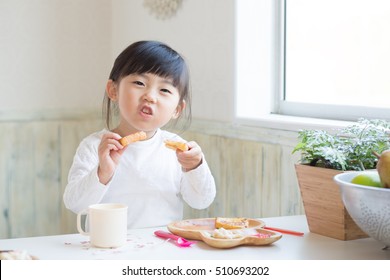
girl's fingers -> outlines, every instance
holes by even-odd
[[[196,147],[200,148],[198,144],[194,141],[191,141],[186,143],[189,148],[189,150],[194,149],[198,148]]]
[[[103,135],[100,145],[101,148],[105,150],[107,149],[110,150],[120,150],[124,148],[120,143],[118,140],[121,139],[121,136],[115,133],[108,133]]]
[[[110,138],[118,140],[122,138],[119,134],[112,132],[108,132],[104,134],[103,133],[102,139],[106,138]]]
[[[101,183],[106,184],[111,178],[115,170],[121,156],[125,149],[118,141],[121,137],[117,134],[113,133],[107,133],[102,136],[102,138],[98,148],[99,163],[98,174],[99,179]]]
[[[180,151],[177,152],[177,157],[179,162],[185,170],[190,170],[194,169],[200,165],[202,161],[202,151],[200,147],[196,142],[192,141],[187,143],[189,150],[184,152]]]
[[[200,146],[195,142],[193,141],[186,143],[189,148],[189,150],[182,152],[184,151],[177,150],[177,156],[183,159],[187,158],[191,158],[202,153]]]

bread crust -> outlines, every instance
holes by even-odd
[[[248,219],[244,218],[227,218],[217,217],[215,220],[215,228],[217,229],[221,228],[228,229],[239,229],[248,228],[249,224],[249,223]]]
[[[182,142],[177,141],[165,140],[164,142],[166,147],[174,150],[178,150],[185,151],[189,150],[189,148],[187,144]]]
[[[119,140],[119,141],[122,146],[126,146],[132,143],[139,141],[144,140],[147,138],[146,133],[142,131],[138,132],[137,132],[124,137]]]

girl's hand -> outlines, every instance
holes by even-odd
[[[192,141],[187,143],[186,143],[189,148],[189,150],[184,152],[179,150],[176,151],[177,157],[179,162],[182,166],[182,167],[185,171],[189,171],[194,169],[198,167],[202,162],[202,151],[200,147],[196,142]]]
[[[125,148],[120,144],[118,140],[121,139],[121,135],[114,133],[110,132],[105,134],[104,134],[98,148],[99,163],[98,172],[98,177],[100,182],[105,185],[109,182],[112,177],[119,162],[120,157],[125,150]]]

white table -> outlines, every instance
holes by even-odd
[[[128,243],[123,247],[116,249],[100,249],[89,246],[88,238],[79,234],[73,234],[25,238],[7,239],[0,240],[0,250],[15,249],[24,250],[40,259],[65,260],[71,259],[75,260],[86,259],[91,260],[98,259],[157,260],[171,260],[175,259],[186,260],[221,260],[225,259],[256,260],[335,260],[343,259],[352,260],[360,259],[373,260],[390,260],[390,250],[381,250],[384,246],[380,243],[370,238],[347,241],[341,241],[309,232],[305,216],[284,216],[286,217],[262,218],[267,226],[289,229],[306,233],[303,237],[284,234],[280,240],[269,246],[242,246],[229,249],[219,249],[213,248],[200,241],[188,248],[181,248],[154,235],[154,230],[168,230],[164,228],[152,228],[128,230]]]

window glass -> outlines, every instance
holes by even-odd
[[[285,35],[284,50],[285,60],[283,96],[279,109],[279,113],[297,115],[327,117],[341,119],[353,119],[360,116],[390,118],[390,81],[389,77],[390,53],[390,1],[386,0],[286,0],[284,4],[285,12]]]

